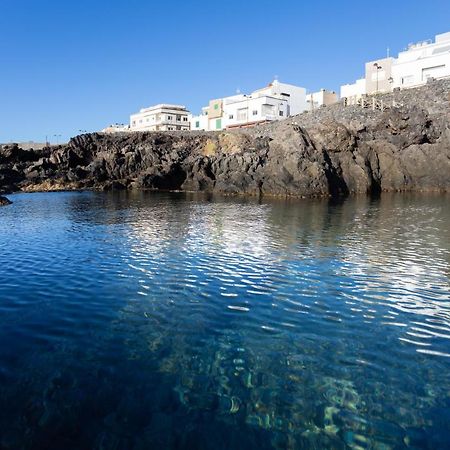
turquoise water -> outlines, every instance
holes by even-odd
[[[336,205],[327,201],[260,202],[256,200],[212,199],[181,194],[110,194],[88,193],[19,194],[10,197],[15,203],[0,210],[0,449],[235,449],[360,448],[381,449],[422,448],[450,448],[450,197],[395,195],[375,200],[354,197]]]

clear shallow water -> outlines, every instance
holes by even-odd
[[[333,206],[328,201],[259,203],[255,200],[209,199],[181,194],[141,194],[51,193],[12,195],[13,206],[0,209],[0,449],[110,449],[189,448],[198,449],[371,448],[450,448],[450,213],[448,196],[388,196],[376,201],[358,197]]]

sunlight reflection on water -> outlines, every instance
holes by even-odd
[[[447,196],[392,195],[376,200],[353,198],[336,205],[327,201],[271,201],[215,199],[187,194],[134,194],[60,193],[11,196],[15,204],[0,211],[0,299],[1,342],[0,351],[0,447],[53,448],[341,448],[442,448],[450,445],[447,429],[450,417],[450,214]]]

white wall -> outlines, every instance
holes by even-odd
[[[428,77],[440,78],[450,76],[450,33],[446,33],[436,36],[435,43],[423,43],[412,46],[406,51],[400,53],[393,66],[393,78],[394,80],[393,87],[412,87],[426,83]]]
[[[189,112],[181,106],[179,108],[175,105],[159,105],[156,107],[142,109],[139,113],[133,114],[130,117],[130,130],[135,131],[178,130],[189,130]]]
[[[306,99],[306,89],[301,87],[296,86],[284,83],[280,83],[277,79],[270,84],[270,85],[265,88],[256,91],[252,93],[252,96],[260,95],[279,96],[287,99],[289,106],[290,111],[290,115],[296,115],[308,110],[308,105]]]
[[[202,114],[195,116],[192,115],[189,117],[190,127],[191,130],[205,131],[209,131],[208,120],[208,116],[206,112],[202,110]]]
[[[266,121],[280,120],[285,119],[288,115],[289,108],[287,100],[268,96],[263,95],[256,97],[247,97],[243,100],[230,103],[225,103],[224,108],[225,117],[224,124],[227,127],[231,127],[243,125],[247,123],[252,123]]]
[[[324,90],[326,89],[321,89],[320,91],[312,93],[307,94],[307,98],[306,99],[308,107],[308,112],[319,108],[323,106],[331,105],[338,102],[338,97],[335,92]]]
[[[424,41],[416,44],[410,45],[408,49],[399,53],[397,58],[387,58],[382,60],[381,66],[385,69],[391,68],[391,76],[387,70],[384,75],[382,70],[378,73],[380,88],[379,90],[389,91],[396,87],[405,88],[419,86],[426,83],[428,77],[438,78],[445,77],[450,77],[450,32],[435,36],[435,42],[429,41]],[[359,97],[363,94],[374,92],[373,86],[375,74],[366,72],[366,78],[358,80],[353,84],[349,84],[341,86],[341,97],[351,98],[355,98]],[[371,63],[367,63],[371,68]],[[392,76],[391,82],[388,81]],[[385,63],[389,60],[389,64]]]
[[[366,94],[366,82],[365,78],[361,78],[363,79],[359,79],[353,84],[349,84],[341,86],[340,97],[343,98],[358,98],[365,94]]]
[[[202,108],[202,114],[198,116],[190,116],[191,130],[209,130],[211,131],[224,129],[230,126],[234,126],[257,122],[283,119],[293,115],[299,114],[307,110],[308,106],[306,100],[306,89],[292,85],[279,82],[276,80],[266,87],[255,91],[249,95],[239,94],[223,98],[222,102],[223,114],[221,118],[205,116],[204,114],[209,107]],[[244,117],[243,113],[246,108],[248,114]]]

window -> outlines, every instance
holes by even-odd
[[[283,111],[279,111],[279,116],[284,116],[284,112]]]
[[[253,110],[253,116],[254,116],[258,115],[258,111],[257,110]]]
[[[425,68],[422,69],[422,81],[425,81],[429,78],[438,78],[445,75],[445,65],[439,65],[441,66],[437,66]]]
[[[176,117],[176,121],[181,121],[181,115],[177,115]]]
[[[411,84],[414,82],[414,75],[407,75],[409,76],[402,77],[402,85],[406,85]]]
[[[237,120],[240,121],[246,121],[248,116],[248,112],[247,108],[241,108],[243,109],[239,109],[237,113]]]
[[[214,105],[214,110],[218,110],[219,108],[219,104],[217,103],[215,104]]]
[[[231,115],[230,113],[229,118],[231,121],[234,117],[234,115],[232,114]]]
[[[200,122],[198,121],[195,122],[195,127],[198,128],[200,128]]]
[[[189,121],[188,120],[188,119],[185,115],[183,118],[184,123],[185,122]]]
[[[181,130],[181,126],[178,125],[176,128],[176,130],[180,131]]]
[[[140,118],[139,123],[142,123],[142,119],[141,120]]]
[[[275,111],[275,105],[265,104],[263,105],[262,106],[262,115],[267,116],[273,116],[276,114]]]
[[[221,129],[222,127],[222,121],[221,119],[217,119],[216,122],[216,129]]]
[[[172,116],[170,115],[168,115],[167,118],[167,120],[171,121],[172,120]]]
[[[132,126],[136,126],[136,121],[133,121],[132,124]]]

